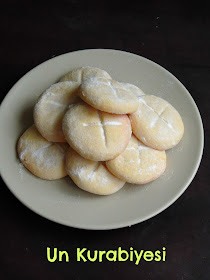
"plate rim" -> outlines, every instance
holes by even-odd
[[[9,95],[11,95],[18,85],[24,80],[26,76],[30,75],[34,70],[40,67],[44,64],[50,61],[58,59],[63,56],[69,55],[74,53],[85,52],[96,52],[100,51],[104,52],[119,52],[123,54],[139,57],[147,62],[156,66],[161,70],[166,72],[170,76],[184,89],[190,99],[193,106],[197,114],[199,121],[199,125],[200,133],[199,133],[201,145],[198,148],[199,156],[195,165],[193,172],[189,176],[187,182],[183,184],[180,191],[171,199],[161,207],[155,211],[150,214],[146,215],[142,218],[137,218],[119,223],[113,225],[109,223],[106,225],[97,225],[93,226],[85,225],[86,226],[78,225],[73,225],[65,220],[66,221],[59,220],[52,217],[47,216],[36,209],[34,209],[26,202],[11,188],[9,183],[1,170],[1,160],[0,163],[0,174],[3,181],[9,190],[22,204],[35,213],[42,217],[46,219],[62,225],[74,228],[88,230],[109,230],[122,228],[138,224],[147,220],[159,214],[165,210],[175,202],[185,191],[189,186],[193,180],[196,174],[201,163],[204,147],[204,131],[203,124],[200,112],[196,103],[185,86],[181,83],[177,77],[162,66],[155,62],[147,58],[137,54],[130,52],[122,50],[115,49],[93,48],[88,49],[83,49],[65,53],[51,58],[39,64],[30,70],[21,77],[12,87],[5,96],[1,103],[0,108],[0,118],[1,116],[2,108],[7,104]]]

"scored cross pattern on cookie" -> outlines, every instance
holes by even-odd
[[[108,83],[104,83],[104,84],[109,86],[111,89],[113,93],[116,98],[120,98],[119,97],[117,93],[117,90],[118,88],[114,86],[113,86],[111,81],[106,82]]]
[[[64,108],[67,108],[69,105],[62,104],[61,102],[51,100],[47,100],[47,102],[53,105]]]
[[[167,104],[166,107],[165,107],[161,110],[162,111],[158,113],[153,110],[157,115],[156,121],[155,119],[152,123],[151,121],[150,127],[154,127],[156,123],[157,123],[159,119],[162,119],[165,123],[166,121],[166,120],[162,118],[161,117],[166,110],[168,106]],[[169,125],[168,121],[167,124]]]
[[[149,106],[145,100],[141,97],[139,97],[139,102],[143,103],[146,107],[154,113],[158,117],[153,121],[151,122],[150,126],[151,128],[155,126],[157,124],[158,120],[159,120],[163,121],[166,125],[174,131],[175,131],[175,130],[172,125],[171,123],[170,123],[165,119],[161,117],[165,112],[169,105],[166,105],[159,113],[155,111],[152,107]]]
[[[105,122],[101,125],[107,125],[114,126],[112,125],[117,126],[122,125],[122,123],[121,122],[113,121],[107,121]],[[83,126],[100,126],[101,124],[102,123],[98,123],[94,122],[92,123],[83,123]]]
[[[145,146],[140,145],[139,141],[138,144],[138,146],[136,147],[129,147],[125,149],[128,150],[134,150],[138,153],[138,157],[137,161],[131,160],[131,162],[135,162],[140,165],[141,161],[141,157],[140,154],[141,156],[141,151],[144,150],[149,150],[149,148]]]
[[[118,121],[104,121],[104,122],[102,121],[100,113],[98,111],[98,114],[99,122],[87,123],[83,123],[83,126],[88,127],[92,127],[97,126],[99,127],[101,131],[101,135],[104,142],[105,146],[107,146],[107,138],[106,131],[105,127],[108,126],[118,126],[122,125],[122,123]]]
[[[115,98],[119,99],[121,98],[118,94],[117,90],[120,89],[122,89],[126,91],[129,91],[128,88],[126,88],[122,83],[118,88],[115,84],[114,86],[112,82],[113,81],[107,80],[107,82],[104,82],[99,80],[99,82],[97,79],[99,78],[94,78],[94,81],[95,79],[99,85],[105,85],[109,87],[112,91],[113,94]]]

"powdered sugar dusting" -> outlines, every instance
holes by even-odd
[[[172,169],[166,169],[162,176],[160,177],[165,181],[167,181],[171,179],[174,175],[174,170]]]
[[[121,122],[113,121],[106,121],[108,122],[104,122],[103,125],[108,125],[119,126],[123,124]],[[83,123],[83,126],[101,126],[101,123],[98,123],[95,122],[91,123]]]
[[[22,140],[21,143],[20,147],[24,147],[19,155],[21,161],[26,163],[30,163],[30,161],[35,161],[37,165],[41,168],[45,167],[46,168],[50,168],[60,163],[64,156],[65,151],[61,145],[53,143],[49,143],[45,145],[38,149],[34,149],[33,144],[26,140]],[[58,149],[59,149],[59,153],[52,152],[52,153],[45,154],[46,150],[54,144],[55,144]]]
[[[64,108],[67,108],[69,106],[64,104],[63,104],[59,102],[51,100],[47,100],[47,103],[49,103],[56,106]]]
[[[145,143],[147,143],[147,141],[145,137],[141,137],[141,141]]]
[[[73,170],[67,170],[69,174],[73,176],[77,176],[81,179],[84,179],[82,178],[86,175],[87,169],[86,167],[79,167],[81,168],[77,168]]]
[[[85,90],[85,88],[88,90],[92,90],[92,88],[96,88],[102,86],[100,85],[104,85],[108,87],[112,93],[113,97],[119,101],[119,102],[124,101],[128,95],[119,95],[118,89],[119,90],[123,90],[128,93],[132,94],[134,97],[138,97],[144,95],[144,93],[137,87],[131,84],[127,83],[122,83],[113,81],[109,79],[108,79],[104,81],[104,79],[99,77],[93,77],[89,79],[87,79],[83,84],[82,86]]]
[[[44,150],[52,145],[52,143],[48,143],[50,144],[47,144],[40,148],[36,150],[31,153],[32,157],[34,157],[41,160],[44,160],[43,155]]]
[[[157,118],[153,121],[150,123],[150,126],[151,128],[154,127],[158,120],[162,120],[169,128],[175,132],[176,132],[171,123],[170,123],[165,119],[160,116],[164,113],[165,109],[169,106],[168,105],[164,108],[162,112],[159,114],[151,107],[147,104],[147,103],[143,98],[139,98],[139,102],[142,103],[151,111],[156,115],[157,115]]]
[[[139,152],[141,150],[148,150],[152,148],[146,146],[140,145],[138,147]]]
[[[127,147],[126,150],[136,150],[136,148],[134,147]]]
[[[141,89],[134,85],[129,83],[121,83],[124,87],[125,90],[131,90],[138,98],[146,94],[141,90]]]
[[[21,180],[23,179],[23,171],[25,167],[24,166],[20,161],[18,165],[19,168],[18,173]]]
[[[157,169],[157,165],[153,165],[149,167],[148,170],[149,172],[153,172]]]

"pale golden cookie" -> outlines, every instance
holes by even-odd
[[[144,184],[152,181],[158,178],[164,171],[166,167],[166,155],[165,151],[159,151],[146,146],[141,142],[134,136],[132,136],[130,141],[126,149],[118,156],[114,159],[106,162],[106,165],[109,171],[117,177],[129,183],[138,184]]]
[[[103,161],[114,158],[122,152],[126,147],[130,139],[131,135],[131,128],[130,121],[127,115],[116,115],[103,112],[99,111],[84,103],[76,104],[70,108],[65,115],[63,121],[63,130],[65,137],[67,141],[73,149],[77,151],[82,157],[92,160],[99,161]]]
[[[100,195],[109,195],[114,193],[121,189],[124,186],[125,182],[117,178],[108,171],[104,163],[100,162],[92,161],[84,158],[74,151],[73,149],[69,148],[66,157],[66,169],[68,174],[78,187],[88,192]]]
[[[85,66],[87,67],[83,67],[75,69],[69,72],[63,76],[60,80],[61,81],[73,81],[80,82],[80,83],[86,79],[90,78],[95,76],[104,77],[108,79],[111,79],[110,75],[105,71],[101,69],[95,67]]]
[[[62,127],[62,119],[70,104],[78,102],[80,99],[77,94],[78,86],[79,88],[80,83],[76,82],[72,82],[66,81],[68,82],[62,82],[54,84],[50,87],[41,95],[36,104],[34,108],[34,121],[37,128],[43,137],[49,141],[56,142],[67,142],[63,134]]]
[[[132,91],[132,93],[136,95],[138,98],[146,94],[138,87],[134,85],[129,83],[125,83],[121,82],[122,85],[128,90]]]
[[[142,91],[139,89],[139,95],[137,95],[137,90],[138,88],[133,85],[126,83],[121,83],[113,80],[100,77],[94,77],[84,81],[81,85],[79,90],[79,94],[82,99],[87,103],[97,109],[103,111],[111,113],[120,114],[126,114],[131,113],[136,111],[138,106],[138,97],[142,95]]]
[[[58,179],[66,176],[67,174],[65,168],[65,151],[69,148],[68,144],[64,143],[54,143],[50,142],[43,138],[34,125],[33,125],[24,132],[20,138],[18,142],[17,148],[19,157],[24,166],[35,175],[43,179],[52,180]]]
[[[173,106],[166,101],[158,97],[146,95],[139,98],[139,103],[138,110],[130,115],[131,122],[133,134],[146,145],[159,150],[166,150],[171,148],[178,144],[182,137],[184,132],[184,126],[180,115]]]

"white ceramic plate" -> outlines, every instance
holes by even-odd
[[[78,228],[89,229],[113,229],[132,225],[143,221],[161,212],[174,202],[184,191],[188,187],[195,175],[201,160],[203,148],[203,128],[201,118],[195,103],[186,89],[175,77],[162,67],[151,61],[137,55],[117,50],[99,49],[90,49],[65,54],[46,61],[29,72],[17,82],[7,95],[1,106],[0,113],[0,130],[1,134],[0,157],[0,166],[1,176],[13,194],[25,205],[33,211],[42,216],[58,223]],[[145,93],[159,96],[170,102],[179,112],[182,116],[185,128],[185,134],[179,145],[167,152],[167,168],[163,176],[149,184],[143,185],[125,185],[120,191],[113,195],[104,197],[90,194],[77,188],[69,178],[53,181],[45,181],[34,176],[21,165],[17,157],[16,144],[19,137],[33,122],[32,109],[39,95],[48,87],[55,82],[64,74],[70,70],[82,66],[92,66],[101,68],[107,71],[115,80],[132,83],[141,88]]]

